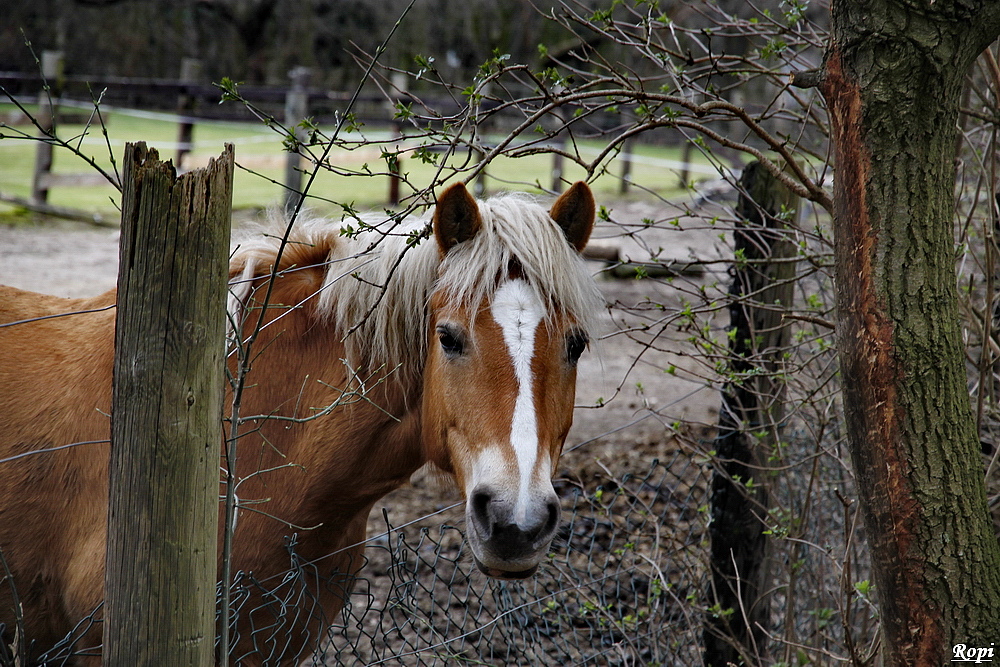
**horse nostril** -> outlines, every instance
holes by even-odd
[[[541,542],[548,539],[556,530],[558,523],[560,511],[558,500],[554,499],[545,502],[545,513],[544,520],[539,523],[525,532],[525,536],[531,544],[536,545]]]
[[[543,534],[546,535],[551,535],[557,529],[560,512],[560,505],[557,499],[553,498],[547,502],[547,507],[548,515]]]
[[[517,518],[517,504],[505,499],[503,495],[499,495],[489,486],[484,485],[473,490],[469,495],[467,512],[471,529],[481,544],[497,557],[508,560],[523,558],[542,548],[550,541],[557,529],[561,510],[558,498],[553,494],[544,500],[540,499],[522,509],[523,515]]]
[[[489,539],[493,532],[493,522],[490,515],[490,504],[492,500],[492,495],[487,491],[475,491],[472,496],[471,501],[472,515],[478,529],[483,538]]]

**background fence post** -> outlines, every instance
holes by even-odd
[[[559,105],[551,112],[558,120],[558,128],[552,136],[553,151],[552,156],[551,181],[551,191],[557,193],[562,192],[566,185],[564,181],[564,167],[565,159],[563,153],[566,149],[570,130],[568,126],[571,115],[565,105]],[[560,83],[552,88],[552,95],[558,97],[565,93],[566,89]]]
[[[125,145],[119,283],[117,304],[104,623],[104,667],[169,665],[202,667],[213,664],[214,656],[220,443],[222,439],[221,417],[224,383],[225,323],[234,149],[229,145],[208,167],[177,177],[174,168],[142,143]]]
[[[195,107],[197,96],[190,88],[200,81],[203,69],[203,62],[198,59],[186,57],[182,59],[179,83],[183,86],[178,97],[177,111],[180,118],[178,131],[177,150],[175,163],[178,170],[183,170],[184,157],[193,149],[193,137],[194,123],[190,116]]]
[[[682,165],[679,175],[679,187],[685,189],[690,187],[690,166],[691,154],[694,146],[691,140],[685,139],[682,146],[682,155],[681,159]]]
[[[394,72],[391,77],[393,97],[389,105],[391,139],[397,142],[393,150],[394,155],[389,161],[388,167],[389,177],[388,206],[397,206],[400,201],[401,169],[401,158],[400,145],[403,139],[403,124],[398,117],[396,106],[399,102],[408,98],[408,79],[406,74],[401,72]]]
[[[729,380],[724,388],[718,435],[714,446],[718,456],[711,483],[711,521],[710,525],[712,585],[708,593],[709,611],[704,628],[705,664],[714,667],[736,664],[768,664],[766,647],[770,605],[768,590],[770,583],[769,541],[764,532],[768,528],[769,482],[764,467],[778,440],[783,414],[783,383],[779,376],[783,356],[789,340],[789,331],[783,320],[783,312],[793,301],[796,247],[788,238],[788,226],[795,223],[798,199],[758,162],[752,162],[743,170],[734,236],[736,255],[730,292],[731,323]]]
[[[474,126],[472,140],[468,146],[475,164],[481,164],[487,154],[486,147],[489,143],[489,134],[491,123],[491,117],[487,115],[478,117]],[[488,196],[488,172],[487,167],[483,165],[473,184],[473,193],[476,198],[484,198]],[[492,83],[488,81],[481,85],[481,94],[484,99],[490,98],[492,91]]]
[[[304,131],[297,125],[307,117],[309,108],[308,87],[311,76],[311,68],[300,66],[292,69],[289,73],[291,81],[291,86],[286,94],[285,107],[285,124],[289,131],[293,133],[298,141],[304,137]],[[296,150],[289,151],[286,155],[284,209],[289,213],[297,207],[302,197],[302,186],[301,155],[296,146]]]
[[[32,202],[40,204],[47,202],[49,187],[49,176],[53,162],[53,145],[43,138],[54,133],[58,106],[57,101],[61,93],[64,81],[64,52],[47,50],[42,52],[41,63],[41,71],[46,85],[39,95],[36,119],[40,127],[41,140],[36,143],[36,158],[32,184]]]
[[[566,150],[569,130],[566,126],[567,120],[567,116],[565,112],[565,108],[560,106],[554,113],[560,118],[561,125],[559,130],[553,138],[554,146],[555,150],[552,154],[551,190],[556,193],[560,192],[565,188],[564,177],[564,167],[565,159],[562,153]]]
[[[621,155],[622,165],[619,190],[619,194],[626,195],[629,190],[631,182],[631,176],[633,149],[634,140],[630,138],[625,141],[622,148]]]

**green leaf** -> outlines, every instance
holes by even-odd
[[[217,85],[222,91],[222,96],[220,100],[220,104],[227,101],[241,101],[241,97],[238,91],[238,87],[240,84],[227,77],[223,77]]]
[[[410,119],[413,115],[411,108],[412,102],[407,102],[397,101],[395,104],[395,108],[394,119],[405,121]]]

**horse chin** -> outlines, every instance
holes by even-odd
[[[481,562],[478,558],[474,557],[475,563],[481,572],[494,579],[507,580],[523,580],[531,577],[537,572],[538,568],[537,564],[524,570],[512,571],[488,567]]]

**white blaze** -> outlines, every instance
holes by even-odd
[[[536,329],[546,313],[534,291],[525,280],[516,279],[504,283],[495,294],[491,309],[493,317],[501,329],[507,349],[512,359],[518,390],[512,419],[510,440],[514,449],[519,472],[519,491],[515,506],[515,522],[524,523],[532,474],[536,464],[538,447],[538,432],[533,393],[533,376],[531,366],[534,353]]]

